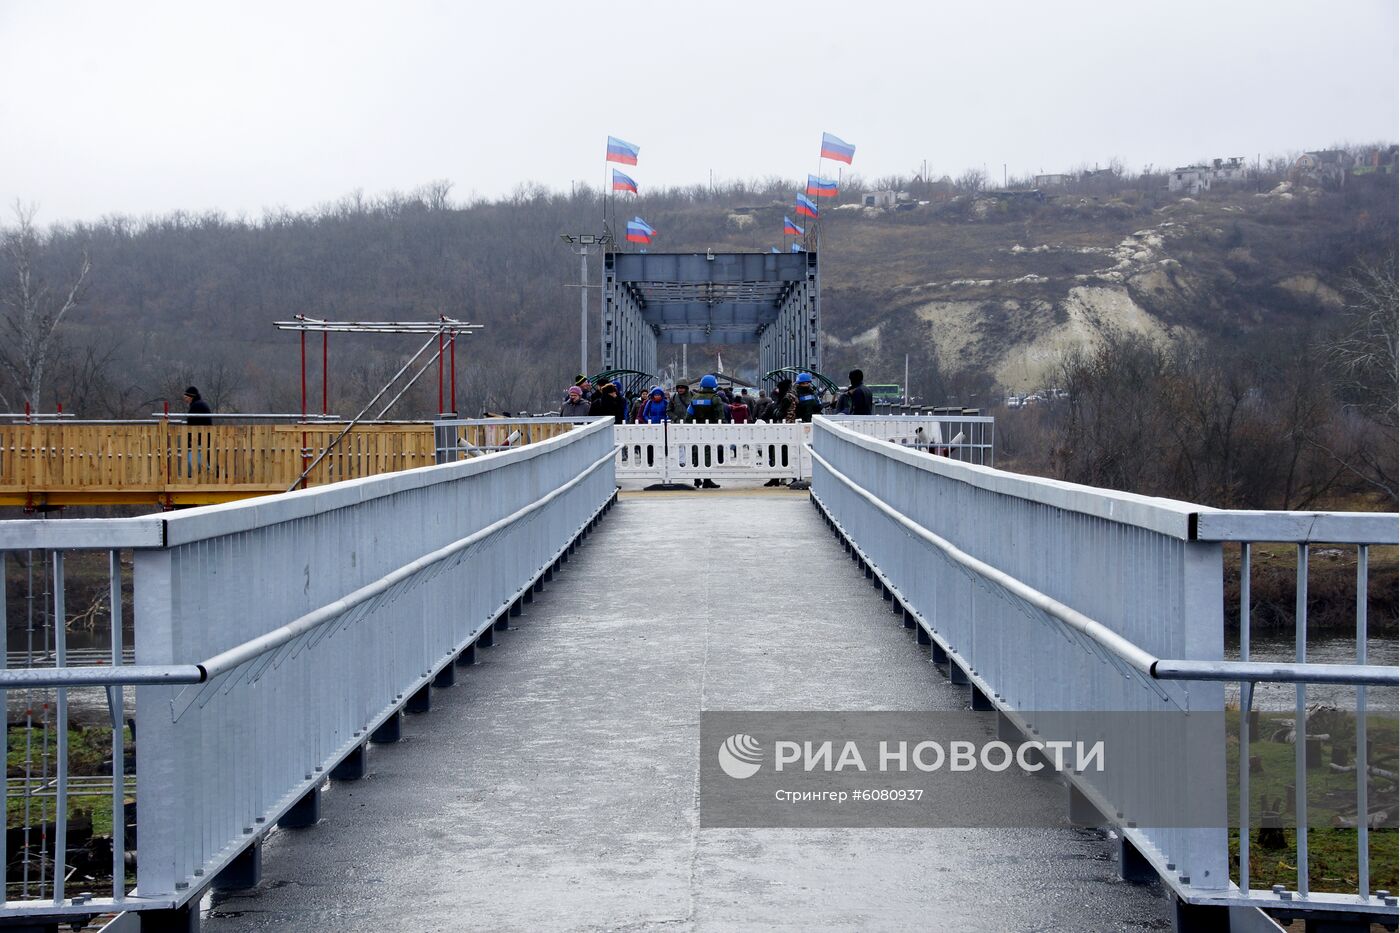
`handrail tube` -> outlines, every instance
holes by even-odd
[[[1249,662],[1160,659],[1098,622],[963,551],[897,511],[882,500],[858,486],[808,445],[811,456],[838,480],[912,533],[938,548],[959,564],[1085,635],[1136,669],[1158,680],[1324,683],[1381,686],[1400,686],[1400,669],[1381,665]]]
[[[1400,687],[1400,669],[1390,666],[1378,665],[1241,661],[1206,661],[1163,659],[1153,663],[1151,674],[1154,678],[1165,680],[1216,681],[1227,682],[1271,682],[1379,686]]]
[[[396,584],[484,539],[544,506],[576,486],[602,466],[612,462],[617,453],[615,447],[606,455],[596,460],[573,479],[530,504],[469,535],[410,562],[341,598],[303,615],[279,628],[220,653],[199,664],[207,679],[229,671],[246,662],[284,645],[288,642],[386,591]]]
[[[996,568],[970,555],[902,514],[877,497],[857,485],[807,444],[811,457],[838,480],[909,531],[941,550],[952,560],[1085,635],[1142,673],[1150,675],[1153,666],[1159,659],[1102,624]]]
[[[618,450],[615,446],[604,456],[596,460],[568,482],[528,505],[467,536],[429,553],[401,567],[337,600],[317,608],[280,627],[193,665],[159,665],[111,667],[105,666],[0,670],[0,687],[83,686],[171,684],[199,684],[276,649],[386,591],[396,584],[498,532],[571,490],[603,466],[613,461]]]

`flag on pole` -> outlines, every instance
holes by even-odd
[[[819,210],[816,204],[804,194],[800,193],[796,194],[795,206],[796,212],[799,216],[808,217],[815,219],[819,216]]]
[[[632,165],[636,165],[638,161],[639,147],[609,135],[607,142],[607,152],[606,161]]]
[[[784,235],[801,236],[805,233],[804,229],[798,225],[789,218],[785,216],[784,221]]]
[[[637,183],[630,177],[614,168],[612,171],[612,190],[617,191],[628,191],[635,194],[638,193]]]
[[[799,243],[794,242],[791,246],[791,252],[794,253],[804,252],[805,248]]]
[[[627,223],[625,238],[629,242],[649,244],[657,231],[639,217],[635,217]]]
[[[843,162],[847,164],[852,164],[855,147],[828,133],[823,132],[820,157]]]
[[[836,182],[810,174],[805,194],[811,197],[836,197],[838,193],[838,187]]]
[[[770,252],[773,253],[780,253],[780,250],[775,246],[770,248]]]

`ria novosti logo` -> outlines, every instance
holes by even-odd
[[[893,773],[984,770],[1000,773],[1016,766],[1029,774],[1043,770],[1105,771],[1105,742],[1101,740],[1088,744],[1083,741],[1026,741],[1014,745],[998,740],[980,743],[961,739],[945,743],[934,741],[882,741],[862,752],[861,744],[851,740],[843,743],[777,740],[773,745],[773,772],[780,773],[787,771],[837,773],[845,771]],[[763,745],[747,733],[734,733],[722,742],[717,755],[722,771],[733,779],[747,779],[762,768]]]
[[[718,752],[718,761],[723,771],[731,778],[740,779],[749,778],[760,770],[762,757],[762,745],[749,734],[739,733],[730,736],[723,742]]]

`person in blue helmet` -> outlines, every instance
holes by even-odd
[[[814,415],[821,413],[823,406],[820,391],[809,373],[803,372],[798,375],[794,385],[794,393],[796,397],[796,415],[798,420],[804,422],[811,422]]]
[[[718,382],[715,376],[707,374],[700,381],[699,387],[692,395],[687,410],[687,419],[696,423],[718,423],[724,419],[724,402],[718,391]]]
[[[718,391],[718,380],[713,374],[706,374],[700,381],[699,387],[692,393],[687,409],[687,422],[720,424],[724,417],[724,402]],[[713,489],[721,487],[708,478],[702,480],[695,480],[695,486]],[[707,460],[709,455],[707,447],[706,452]]]
[[[646,424],[658,424],[668,420],[668,414],[669,404],[664,391],[661,386],[653,386],[650,390],[647,399],[642,402],[639,412],[638,422]]]

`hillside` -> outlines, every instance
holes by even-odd
[[[1106,330],[1230,342],[1322,328],[1343,304],[1349,269],[1393,250],[1397,232],[1395,176],[1353,177],[1343,191],[1291,190],[1269,179],[1265,189],[1170,197],[1153,179],[1122,179],[1115,189],[1068,193],[1041,201],[964,194],[908,210],[826,209],[821,244],[827,371],[863,364],[873,381],[900,381],[908,352],[914,392],[930,401],[1037,388],[1064,349],[1084,345]],[[356,195],[312,213],[273,212],[255,221],[212,215],[116,220],[53,230],[43,244],[42,271],[55,286],[68,281],[86,249],[93,268],[83,301],[62,326],[69,349],[58,369],[56,391],[65,408],[92,416],[141,415],[189,381],[199,382],[225,410],[288,410],[296,405],[295,340],[270,325],[295,313],[354,319],[409,319],[448,313],[488,325],[464,350],[463,409],[542,407],[577,367],[576,258],[558,241],[558,233],[597,228],[597,198],[585,189],[568,196],[526,187],[507,200],[453,206],[439,187],[411,194],[369,199]],[[763,185],[665,192],[619,210],[641,212],[662,232],[653,249],[764,249],[776,244],[792,186],[777,180]],[[411,345],[384,338],[335,338],[332,342],[332,409],[350,410],[402,362]],[[425,385],[403,414],[424,414],[435,406]],[[752,362],[751,351],[725,350],[730,368]],[[17,396],[13,384],[4,386],[11,409]]]

